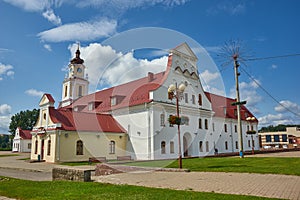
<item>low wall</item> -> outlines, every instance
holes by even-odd
[[[53,168],[52,171],[52,180],[62,180],[77,181],[86,182],[91,181],[91,170],[78,169],[62,168]]]

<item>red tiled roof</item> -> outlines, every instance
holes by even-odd
[[[52,96],[53,95],[49,94],[45,93],[44,95],[46,95],[49,100],[49,102],[53,102],[54,104],[55,101]]]
[[[50,107],[49,112],[51,119],[54,123],[61,123],[61,128],[59,128],[63,130],[76,131],[82,131],[101,132],[124,133],[126,132],[124,128],[109,114],[90,113],[80,112],[71,111],[70,109],[65,109],[61,108],[57,110],[56,108]]]
[[[19,132],[19,134],[22,139],[31,139],[32,137],[31,133],[30,132],[32,131],[28,130],[24,130],[19,127],[18,126]]]
[[[206,92],[205,93],[207,97],[210,101],[212,105],[212,109],[215,113],[216,118],[217,117],[221,117],[228,118],[237,119],[237,115],[235,115],[236,106],[233,106],[232,103],[236,102],[236,100],[231,98],[225,97],[218,95]],[[254,117],[254,115],[243,105],[241,105],[241,118],[242,120],[246,120],[247,117]],[[225,115],[224,108],[226,108],[226,113]],[[256,122],[258,122],[257,120],[256,118]],[[246,115],[244,114],[247,113]]]
[[[168,70],[157,74],[153,74],[152,80],[149,80],[148,76],[131,82],[120,85],[107,89],[88,95],[82,97],[74,101],[72,105],[65,107],[66,108],[73,108],[80,105],[86,105],[91,102],[98,102],[98,106],[92,111],[97,113],[102,112],[107,112],[115,109],[137,105],[153,101],[149,97],[149,92],[155,90],[160,87],[163,83],[167,75]],[[112,106],[111,104],[111,100],[114,96],[117,99],[118,103]],[[85,112],[90,112],[87,105],[82,111]]]

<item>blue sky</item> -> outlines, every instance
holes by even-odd
[[[226,60],[218,58],[217,53],[226,42],[232,39],[241,41],[247,55],[253,58],[276,56],[300,53],[299,0],[250,0],[246,1],[238,0],[141,0],[137,1],[121,0],[88,0],[84,1],[66,0],[0,0],[0,24],[1,28],[0,51],[0,133],[7,133],[8,125],[12,115],[23,110],[37,108],[41,96],[44,92],[52,94],[58,103],[61,98],[62,82],[66,73],[66,68],[75,51],[78,42],[80,41],[82,56],[88,69],[91,92],[143,76],[149,71],[157,72],[163,70],[166,60],[166,50],[172,48],[183,42],[188,42],[199,57],[198,68],[205,89],[212,92],[234,97],[234,74],[232,64],[225,66],[221,66]],[[248,61],[242,67],[247,73],[242,70],[240,75],[241,98],[248,101],[248,106],[260,121],[260,126],[282,124],[300,124],[300,97],[299,92],[300,56],[278,58]],[[212,60],[207,59],[204,55],[209,56]],[[256,82],[265,89],[259,87]]]

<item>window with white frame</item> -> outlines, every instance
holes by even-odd
[[[167,142],[163,141],[161,143],[161,154],[165,154],[166,152],[166,143]]]
[[[170,153],[173,154],[174,152],[174,142],[172,140],[170,143]]]
[[[111,140],[113,141],[110,141],[109,146],[109,153],[111,154],[115,154],[115,141]]]

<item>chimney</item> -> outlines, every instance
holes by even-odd
[[[152,72],[148,72],[148,82],[152,82],[154,79],[154,74]]]

